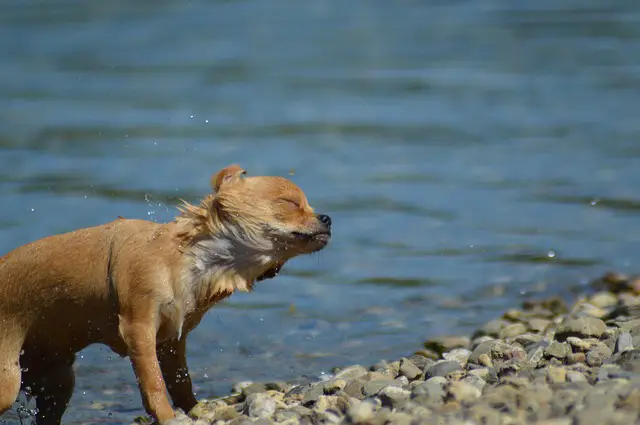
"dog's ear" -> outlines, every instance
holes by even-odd
[[[233,165],[228,166],[216,173],[211,177],[211,186],[213,190],[217,192],[222,187],[234,181],[236,181],[242,178],[242,175],[246,175],[246,170],[236,164],[231,164]]]

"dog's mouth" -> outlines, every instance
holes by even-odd
[[[306,232],[299,232],[295,231],[290,233],[295,239],[307,242],[316,243],[321,244],[323,248],[329,241],[331,237],[331,232],[326,230],[321,231],[305,233]]]

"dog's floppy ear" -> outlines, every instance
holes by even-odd
[[[213,190],[217,192],[220,188],[229,183],[241,179],[242,175],[246,174],[246,170],[245,170],[237,164],[233,164],[226,167],[215,174],[211,178],[211,185]]]

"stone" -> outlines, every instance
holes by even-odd
[[[567,357],[567,364],[585,363],[586,361],[586,354],[582,352],[578,352],[574,353],[570,353]]]
[[[478,359],[478,363],[483,366],[491,368],[495,367],[494,366],[490,356],[487,354],[481,354]]]
[[[508,344],[502,341],[499,341],[491,347],[491,357],[493,361],[499,361],[522,360],[526,359],[527,355],[523,348],[517,345],[513,344]]]
[[[316,402],[320,396],[324,395],[323,383],[318,383],[311,386],[303,393],[302,403],[306,405],[307,404]]]
[[[552,322],[550,320],[539,318],[532,318],[528,323],[529,327],[531,331],[540,333],[544,332],[547,328]]]
[[[480,377],[471,374],[462,379],[462,382],[471,385],[476,388],[481,392],[487,384],[485,380]]]
[[[531,362],[535,364],[539,363],[543,358],[546,350],[550,344],[547,340],[543,340],[539,342],[531,345],[527,349],[527,359]]]
[[[633,372],[640,372],[640,348],[636,348],[634,349],[622,352],[617,362],[623,370]]]
[[[512,338],[527,332],[527,328],[524,324],[520,323],[513,323],[502,328],[498,333],[499,338],[503,339],[506,338]]]
[[[457,371],[462,370],[462,367],[459,362],[452,360],[446,360],[444,361],[438,362],[433,365],[429,367],[425,371],[425,377],[428,379],[437,376],[445,376],[450,373]]]
[[[347,416],[351,422],[357,424],[364,423],[368,423],[374,414],[375,408],[374,404],[364,401],[354,405],[349,408],[347,412]]]
[[[618,298],[613,294],[607,291],[601,291],[592,295],[589,300],[590,304],[591,304],[597,307],[602,308],[612,307],[618,304]]]
[[[248,396],[245,402],[245,412],[248,416],[256,418],[266,418],[274,414],[276,407],[276,401],[267,394],[265,393],[255,393]]]
[[[369,397],[377,395],[380,391],[382,389],[388,386],[393,386],[400,387],[396,381],[392,380],[375,380],[364,383],[363,391],[364,395]]]
[[[388,386],[381,389],[378,394],[383,406],[393,409],[397,408],[404,403],[410,399],[411,392],[402,388],[393,386]]]
[[[445,386],[448,382],[445,378],[441,377],[433,377],[415,386],[412,390],[412,397],[424,396],[427,400],[432,402],[441,403],[446,395]]]
[[[561,343],[557,341],[552,341],[547,348],[544,349],[544,354],[549,357],[553,357],[559,359],[564,359],[572,351],[567,343]]]
[[[566,381],[574,383],[579,382],[587,382],[587,380],[584,374],[578,371],[572,370],[570,370],[566,372]]]
[[[353,365],[355,366],[350,366],[340,370],[334,374],[334,378],[343,379],[347,381],[351,379],[359,378],[366,374],[369,371],[361,365]]]
[[[366,381],[359,379],[353,379],[347,383],[344,389],[344,393],[351,397],[357,398],[358,399],[362,399],[364,396],[363,389]]]
[[[468,358],[468,362],[478,364],[478,360],[480,355],[485,354],[490,354],[492,348],[497,342],[497,340],[490,340],[479,343]]]
[[[553,366],[548,366],[547,372],[548,382],[551,384],[557,384],[566,382],[566,377],[567,373],[566,368]]]
[[[335,378],[322,382],[322,386],[324,394],[329,394],[327,395],[333,394],[339,391],[344,389],[348,383],[343,379]]]
[[[556,333],[556,337],[559,341],[563,341],[570,336],[580,337],[578,338],[593,337],[598,338],[606,331],[606,325],[600,318],[585,316],[566,320],[559,325]]]
[[[498,337],[501,330],[506,327],[510,325],[511,323],[505,320],[501,319],[496,319],[488,322],[479,329],[478,329],[474,335],[474,338],[480,336],[485,336]]]
[[[463,367],[467,364],[471,351],[463,348],[457,348],[443,354],[444,359],[449,360],[454,360],[458,362]]]
[[[451,382],[447,389],[448,392],[454,399],[463,404],[469,404],[474,401],[478,399],[481,395],[481,390],[474,386],[466,382],[462,381],[455,382]]]
[[[432,338],[424,342],[424,347],[434,351],[440,355],[453,349],[458,348],[464,348],[468,347],[470,343],[470,338],[463,336],[442,336],[440,337]]]
[[[566,342],[570,344],[574,349],[575,350],[586,352],[590,349],[592,344],[580,338],[576,337],[566,337]]]
[[[605,359],[609,358],[612,354],[612,350],[604,344],[600,343],[594,347],[587,353],[586,360],[587,364],[593,367],[601,366]]]
[[[412,380],[419,378],[422,374],[422,370],[417,366],[410,360],[406,358],[402,358],[400,362],[400,369],[399,371],[401,375],[406,377],[407,379]]]
[[[626,351],[634,349],[633,339],[631,334],[627,332],[621,332],[616,342],[616,353],[620,353]]]
[[[525,349],[534,344],[539,343],[543,340],[543,337],[540,335],[529,333],[524,333],[526,334],[519,335],[514,338],[513,341],[523,346]]]

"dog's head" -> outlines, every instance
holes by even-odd
[[[268,253],[283,261],[298,255],[319,251],[327,245],[331,236],[331,220],[329,216],[315,213],[309,204],[303,191],[291,181],[282,177],[268,176],[245,177],[246,171],[237,165],[231,165],[212,175],[211,184],[215,194],[212,206],[222,226],[234,226],[249,236],[249,240],[255,240],[257,246],[270,246]]]

